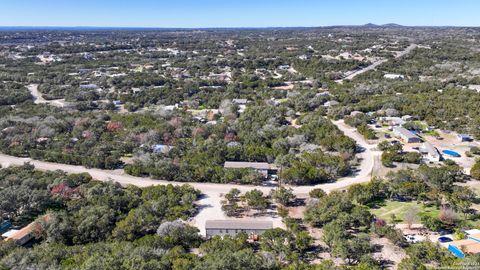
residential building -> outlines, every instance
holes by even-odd
[[[404,142],[409,143],[417,143],[421,142],[421,139],[415,134],[408,130],[404,128],[399,126],[395,126],[394,128],[393,126],[393,132],[395,136],[403,140]]]
[[[401,126],[406,123],[406,121],[399,117],[380,117],[379,120],[379,122],[385,123],[391,126]]]
[[[256,240],[262,234],[267,230],[273,228],[273,221],[243,220],[206,220],[206,237],[210,238],[214,236],[220,236],[222,237],[226,235],[234,236],[240,233],[245,233],[252,239]]]
[[[11,230],[1,235],[5,238],[4,241],[14,240],[17,245],[24,245],[34,238],[35,237],[34,232],[36,230],[41,229],[41,225],[36,221],[48,221],[48,220],[50,216],[47,214],[48,215],[44,215],[35,221],[31,223],[19,230]]]
[[[267,177],[272,174],[276,174],[278,170],[276,166],[274,164],[270,164],[265,162],[244,162],[226,161],[224,164],[224,168],[231,169],[241,169],[248,168],[253,169],[260,173],[266,177]]]
[[[422,152],[426,153],[427,157],[427,159],[431,162],[439,162],[441,159],[441,155],[437,148],[432,145],[432,144],[428,142],[424,142],[421,151],[422,149]]]
[[[466,254],[479,254],[480,252],[480,233],[475,233],[471,234],[467,231],[466,230],[467,238],[468,239],[464,239],[450,242],[448,245],[448,250],[450,250],[453,254],[454,255],[460,258],[464,258]],[[475,231],[477,230],[473,230],[471,231]]]

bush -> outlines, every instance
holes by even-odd
[[[470,173],[471,177],[477,180],[480,180],[480,160],[478,159],[477,159],[474,165],[471,169]]]

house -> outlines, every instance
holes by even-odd
[[[398,137],[407,143],[417,143],[421,142],[421,140],[417,135],[406,129],[402,127],[396,126],[394,127],[393,128],[393,132],[396,137]]]
[[[11,240],[15,241],[15,243],[21,246],[26,244],[28,242],[34,238],[33,232],[35,224],[34,223],[30,223],[30,224],[23,228],[19,230],[11,230],[1,236],[6,236],[5,241]]]
[[[468,142],[473,141],[473,139],[471,135],[465,134],[458,134],[457,136],[460,141],[463,142]]]
[[[469,231],[466,231],[467,237],[467,239],[464,239],[450,242],[447,247],[453,254],[454,255],[460,258],[464,258],[468,254],[479,254],[480,252],[480,233],[476,232],[477,233],[470,234]],[[472,230],[473,233],[477,230]]]
[[[20,230],[16,229],[11,229],[7,231],[3,233],[2,233],[1,237],[3,238],[1,239],[7,239],[11,237],[11,236],[15,234]]]
[[[386,74],[385,73],[384,78],[389,79],[403,79],[405,78],[404,75],[396,74]]]
[[[380,117],[379,122],[385,123],[391,126],[401,126],[406,123],[406,121],[399,117]]]
[[[439,162],[441,159],[441,155],[437,148],[435,148],[432,144],[428,142],[424,142],[421,150],[422,152],[426,153],[427,157],[427,159],[431,162]]]
[[[39,223],[36,222],[38,221],[34,221],[26,226],[19,230],[11,230],[1,235],[5,238],[4,241],[14,240],[16,244],[21,246],[26,244],[27,243],[35,237],[34,232],[34,231],[38,229]],[[49,217],[49,215],[44,215],[38,220],[48,221]]]
[[[250,238],[255,240],[259,238],[257,237],[262,234],[267,230],[273,228],[273,221],[240,220],[207,220],[205,224],[206,232],[206,237],[210,238],[214,236],[220,236],[222,237],[226,235],[234,236],[240,233],[246,233]]]
[[[244,162],[226,161],[224,164],[224,168],[231,169],[244,169],[246,168],[253,169],[260,173],[266,177],[267,177],[272,174],[276,174],[278,170],[274,164],[270,164],[265,162]]]

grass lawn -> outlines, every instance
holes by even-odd
[[[414,223],[420,223],[420,215],[431,215],[437,218],[440,210],[435,206],[427,206],[423,203],[411,202],[402,202],[398,201],[386,200],[387,201],[377,203],[374,207],[371,208],[371,212],[376,216],[385,220],[390,223],[391,219],[391,215],[394,214],[396,217],[396,221],[402,223],[403,219],[406,212],[413,207],[418,208],[418,215],[417,219]]]

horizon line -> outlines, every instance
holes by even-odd
[[[307,26],[221,26],[199,27],[181,27],[169,26],[165,27],[153,26],[84,26],[80,25],[76,26],[47,25],[35,26],[26,26],[14,25],[10,26],[6,25],[0,25],[0,29],[12,28],[25,29],[49,29],[53,28],[62,29],[86,29],[90,28],[95,29],[135,29],[168,30],[172,29],[189,30],[216,29],[273,29],[306,28],[319,28],[342,27],[387,27],[393,28],[397,27],[414,28],[440,28],[444,27],[457,28],[478,28],[480,26],[458,25],[406,25],[394,23],[377,24],[373,23],[368,23],[364,24],[343,24],[329,25]]]

